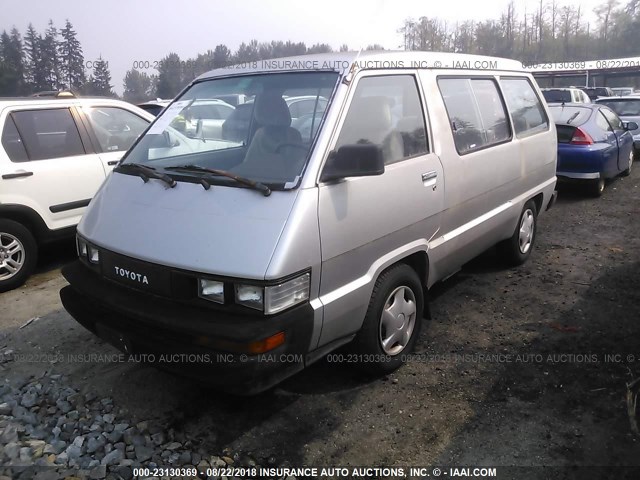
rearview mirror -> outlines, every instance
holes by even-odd
[[[352,144],[345,145],[331,152],[324,167],[320,180],[324,182],[350,177],[375,176],[383,174],[385,170],[382,149],[376,145],[370,144]]]
[[[635,122],[630,121],[628,122],[623,122],[623,126],[625,130],[632,131],[638,129],[638,124]]]

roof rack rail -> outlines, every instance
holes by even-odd
[[[33,97],[44,97],[65,98],[75,98],[76,96],[72,91],[66,90],[61,90],[59,91],[44,91],[36,92],[31,95]]]

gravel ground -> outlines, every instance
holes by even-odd
[[[348,365],[338,365],[325,359],[264,395],[244,399],[221,394],[142,363],[110,361],[118,353],[74,322],[59,304],[58,291],[64,284],[58,266],[74,258],[73,244],[63,244],[44,254],[38,272],[23,288],[0,295],[0,429],[0,478],[131,478],[134,466],[249,466],[476,465],[524,467],[518,478],[567,478],[566,472],[555,477],[541,466],[583,468],[592,473],[596,467],[640,467],[640,442],[631,430],[626,400],[627,383],[640,376],[640,293],[638,275],[640,260],[640,172],[637,168],[630,177],[612,182],[601,199],[586,198],[576,189],[562,189],[557,206],[541,217],[536,248],[529,262],[518,269],[503,269],[493,248],[465,267],[461,273],[431,291],[432,319],[421,334],[415,358],[392,375],[381,378],[366,377]]]

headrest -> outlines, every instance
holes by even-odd
[[[392,119],[390,107],[390,98],[379,96],[372,96],[370,97],[363,97],[355,99],[352,109],[354,118],[361,122],[366,123],[366,128],[377,130],[386,130],[391,128],[392,124]]]
[[[289,109],[284,99],[278,94],[270,92],[259,94],[255,100],[254,115],[255,120],[262,126],[266,126],[289,127],[291,123],[291,117]]]
[[[379,96],[373,96],[369,97],[362,97],[354,99],[350,108],[347,119],[340,134],[339,145],[361,143],[362,140],[366,140],[375,144],[381,144],[384,138],[389,132],[392,126],[392,120],[390,108],[390,99]]]

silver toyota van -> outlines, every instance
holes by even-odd
[[[168,106],[126,154],[92,200],[77,230],[79,260],[62,271],[70,285],[61,290],[62,304],[77,321],[126,353],[143,354],[161,367],[178,370],[229,391],[248,394],[265,390],[348,342],[362,368],[386,373],[400,366],[417,341],[423,319],[428,317],[428,288],[455,273],[468,261],[497,243],[505,261],[515,266],[526,261],[535,245],[537,217],[555,202],[556,132],[538,86],[517,61],[478,56],[416,52],[366,52],[306,56],[261,62],[215,70],[196,79]],[[227,106],[218,129],[207,128],[218,98],[242,94],[245,102]]]

